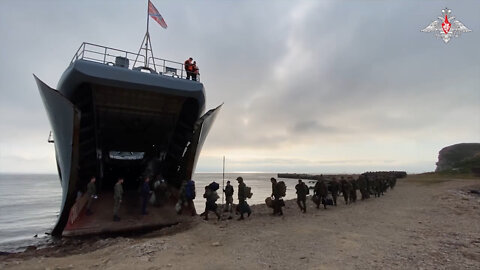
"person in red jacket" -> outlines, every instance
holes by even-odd
[[[192,79],[193,71],[193,62],[192,64],[193,58],[191,57],[185,61],[184,64],[184,65],[187,75],[186,79],[189,80],[190,80],[191,77]]]
[[[194,61],[192,67],[192,80],[197,81],[197,75],[199,75],[199,69],[197,65],[196,66],[196,61]]]

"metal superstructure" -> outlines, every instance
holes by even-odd
[[[74,55],[70,63],[71,65],[78,60],[85,60],[97,63],[101,63],[106,65],[115,66],[115,65],[138,71],[147,72],[154,74],[170,76],[177,78],[186,79],[186,71],[183,63],[155,57],[151,56],[146,60],[146,55],[140,54],[140,52],[136,53],[114,48],[91,43],[83,42]],[[197,81],[200,81],[200,76],[197,74]],[[123,60],[122,64],[119,63],[119,59]]]

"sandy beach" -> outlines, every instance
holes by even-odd
[[[384,196],[357,202],[346,206],[341,198],[339,206],[315,210],[312,200],[308,200],[307,214],[300,213],[295,201],[288,200],[283,217],[271,216],[271,210],[264,205],[253,206],[253,215],[243,221],[232,220],[204,221],[199,217],[188,219],[178,225],[136,237],[120,237],[86,241],[80,240],[41,250],[32,250],[21,253],[1,256],[0,269],[7,269],[480,269],[480,196],[469,191],[480,188],[480,180],[459,178],[445,176],[421,175],[399,180],[394,190],[389,190]]]

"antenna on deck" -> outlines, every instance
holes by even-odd
[[[148,27],[147,26],[147,31],[141,44],[140,48],[138,52],[134,63],[133,66],[134,67],[137,62],[142,50],[145,50],[145,55],[144,66],[142,67],[149,68],[149,60],[148,55],[150,51],[151,58],[153,63],[153,69],[156,71],[155,59],[154,58],[153,51],[150,39],[150,36],[148,31]]]

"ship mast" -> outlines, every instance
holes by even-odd
[[[157,71],[156,70],[155,60],[154,57],[153,52],[153,48],[151,44],[151,41],[149,33],[149,0],[147,0],[147,17],[146,32],[136,57],[133,67],[135,67],[136,64],[138,60],[138,58],[141,53],[142,49],[146,51],[145,52],[144,68],[150,69],[148,54],[150,52],[151,57],[153,64],[153,70]]]

